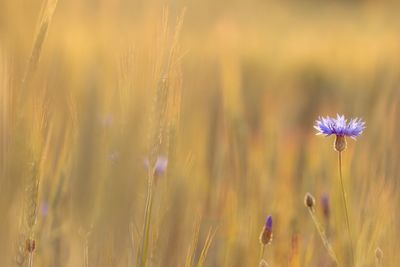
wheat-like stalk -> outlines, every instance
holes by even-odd
[[[29,267],[33,266],[34,258],[34,253],[36,246],[36,242],[34,234],[34,229],[37,219],[38,201],[40,177],[39,169],[41,158],[41,148],[35,149],[34,146],[35,142],[32,142],[27,149],[32,158],[32,162],[25,183],[22,220],[20,224],[20,238],[15,260],[15,262],[18,266],[22,266],[27,262]],[[26,92],[29,86],[29,82],[36,70],[50,23],[57,5],[57,0],[43,1],[42,11],[39,17],[39,26],[34,38],[33,46],[25,71],[21,84],[21,88],[17,103],[23,107],[25,107]],[[34,115],[39,115],[39,127],[35,127],[31,130],[35,133],[31,136],[38,138],[46,127],[47,121],[47,106],[42,102],[39,106],[39,110],[35,110]],[[23,109],[18,118],[18,130],[22,130],[23,118],[25,113]]]
[[[58,1],[59,0],[44,0],[42,7],[41,16],[40,14],[39,20],[38,29],[35,35],[33,45],[29,59],[23,76],[21,88],[22,94],[24,94],[29,82],[36,70],[43,49],[43,45],[47,35],[49,27],[53,17]]]
[[[178,45],[178,41],[179,35],[183,21],[183,14],[178,20],[168,58],[164,69],[161,68],[160,77],[157,86],[153,106],[151,123],[152,127],[149,134],[151,134],[148,164],[148,185],[144,216],[144,223],[142,233],[142,238],[138,254],[137,262],[138,266],[146,266],[148,257],[151,220],[155,185],[155,178],[157,176],[157,164],[162,154],[167,160],[168,154],[170,126],[171,128],[171,120],[176,122],[176,118],[172,119],[171,114],[177,116],[179,108],[177,101],[177,94],[180,96],[180,90],[176,93],[172,92],[174,87],[172,85],[176,87],[181,86],[181,83],[171,83],[172,73],[177,73],[173,71],[178,65],[179,61],[176,60]],[[162,30],[161,36],[167,37],[169,28],[168,23],[168,12],[164,11]],[[157,63],[155,70],[164,64]],[[160,57],[163,57],[164,52],[161,52]],[[174,112],[170,111],[175,108]]]

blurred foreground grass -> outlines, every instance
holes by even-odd
[[[154,178],[147,261],[148,266],[193,266],[205,259],[204,266],[257,266],[259,261],[259,235],[267,215],[272,213],[274,238],[264,253],[269,266],[334,266],[321,242],[303,203],[304,194],[309,191],[317,198],[316,214],[321,220],[342,266],[349,266],[349,247],[339,187],[337,159],[332,147],[333,138],[315,138],[313,124],[317,116],[341,114],[364,117],[367,124],[366,132],[356,142],[350,141],[343,158],[343,172],[350,205],[350,220],[354,237],[356,266],[376,266],[375,249],[380,246],[384,254],[383,266],[398,266],[399,207],[400,109],[400,32],[399,5],[393,2],[354,1],[350,2],[290,1],[128,1],[121,0],[59,1],[54,16],[46,25],[45,34],[40,36],[49,9],[38,0],[0,0],[0,266],[11,266],[16,263],[18,247],[22,243],[21,258],[25,257],[26,239],[35,239],[34,266],[136,266],[142,244],[144,217],[149,175],[144,165],[147,159],[152,167],[157,157],[168,157],[167,173]],[[320,199],[325,193],[329,197],[331,212],[329,218],[323,216]],[[44,38],[43,47],[32,48],[38,38]],[[41,52],[37,64],[31,54],[36,49]]]

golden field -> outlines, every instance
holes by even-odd
[[[262,266],[261,258],[271,267],[336,266],[326,247],[331,247],[337,257],[338,266],[377,267],[399,267],[400,208],[400,138],[400,5],[394,1],[225,1],[204,1],[52,0],[0,0],[0,266],[96,266]],[[342,168],[347,197],[351,240],[348,234],[338,168],[338,154],[333,148],[334,137],[316,136],[313,126],[319,116],[338,114],[365,119],[366,129],[356,141],[349,138],[347,148],[342,154]],[[268,215],[273,219],[273,239],[261,253],[260,235]],[[312,212],[303,203],[307,191],[316,198]],[[324,244],[312,218],[328,243]]]

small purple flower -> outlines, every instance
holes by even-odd
[[[341,117],[338,113],[336,119],[328,116],[326,118],[320,117],[315,123],[314,128],[318,131],[316,135],[323,135],[329,136],[333,134],[337,136],[350,137],[354,139],[360,135],[361,135],[365,127],[365,122],[361,119],[357,118],[351,119],[348,124],[343,114]]]
[[[168,163],[168,159],[166,157],[162,156],[158,156],[155,165],[154,172],[155,176],[159,176],[163,175],[166,170]]]
[[[167,169],[168,161],[167,157],[163,156],[159,155],[161,156],[158,156],[154,165],[154,167],[152,166],[150,166],[150,162],[148,158],[144,159],[144,166],[146,170],[150,170],[152,167],[152,169],[154,176],[158,177],[163,175]]]

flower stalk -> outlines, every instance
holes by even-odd
[[[340,151],[339,150],[338,154],[339,172],[342,195],[343,203],[345,209],[345,213],[347,229],[350,243],[350,248],[352,260],[353,266],[354,264],[354,257],[353,244],[351,231],[350,224],[348,207],[347,196],[344,185],[343,181],[342,170],[342,152]]]
[[[327,136],[334,135],[336,136],[334,143],[334,150],[338,152],[338,162],[340,181],[342,196],[345,212],[346,222],[347,228],[350,244],[350,248],[352,260],[351,266],[354,266],[354,262],[355,260],[354,256],[352,236],[350,227],[349,212],[346,193],[343,181],[342,168],[342,152],[346,149],[347,145],[346,136],[355,139],[362,134],[365,127],[365,122],[361,119],[357,118],[351,119],[348,124],[343,114],[341,117],[338,113],[336,118],[326,117],[320,117],[315,123],[314,127],[317,131],[317,135],[323,135]]]
[[[315,199],[310,193],[306,193],[304,200],[304,203],[307,208],[315,226],[320,236],[324,246],[326,249],[329,255],[336,264],[336,266],[339,266],[339,263],[336,254],[333,249],[325,233],[324,229],[320,223],[315,215]]]

